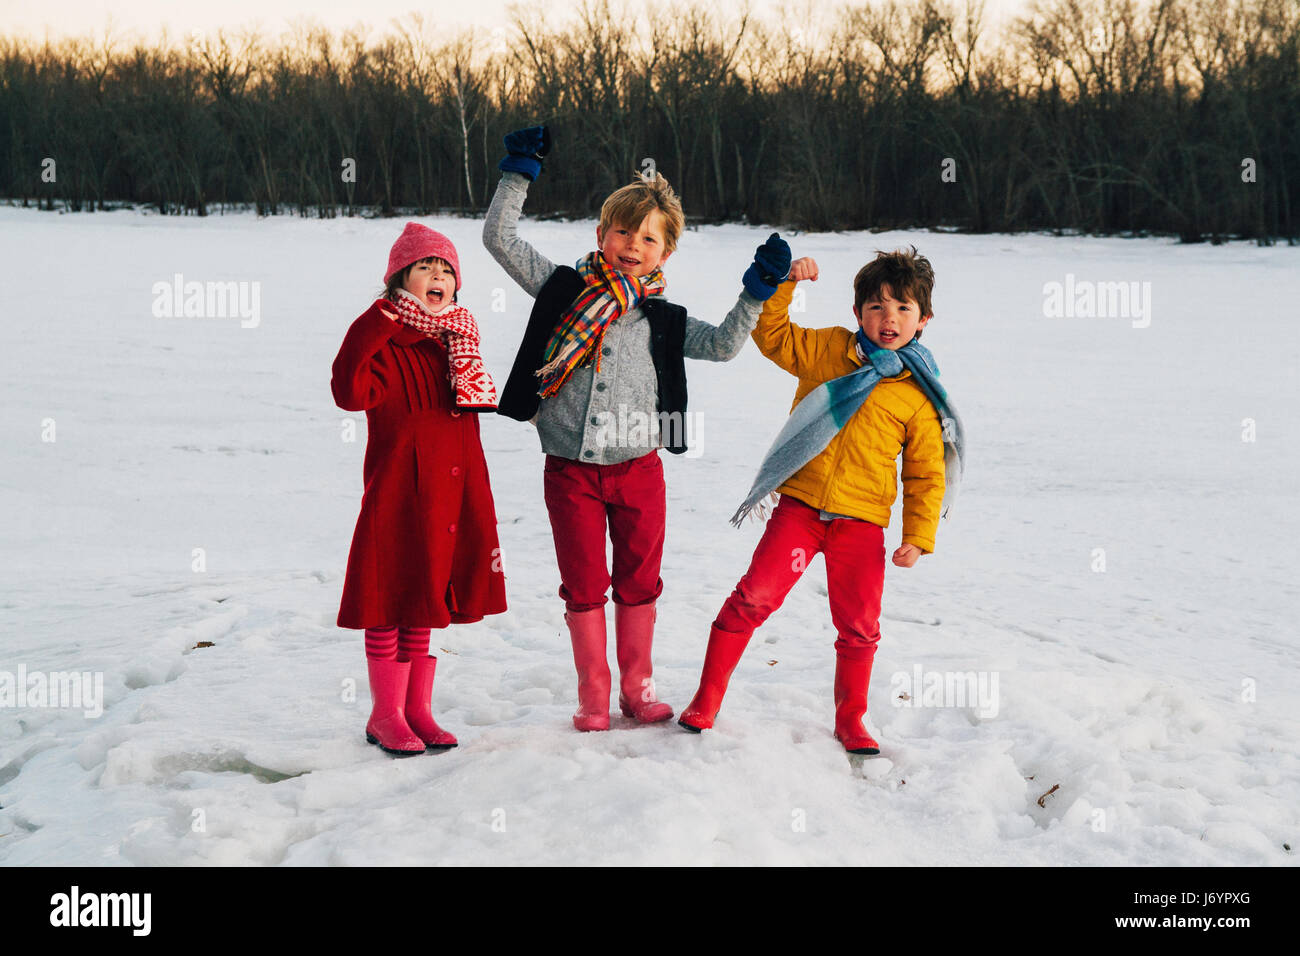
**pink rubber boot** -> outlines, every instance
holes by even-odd
[[[578,680],[579,709],[573,716],[574,727],[581,731],[608,731],[610,723],[609,706],[611,687],[611,676],[607,660],[606,615],[603,607],[578,612],[566,611],[565,618],[569,628]]]
[[[458,742],[454,735],[440,728],[431,713],[431,693],[438,658],[428,655],[411,658],[410,665],[410,678],[405,701],[404,715],[412,731],[423,740],[429,750],[443,750],[456,747]]]
[[[633,718],[642,723],[651,723],[666,720],[674,716],[671,706],[657,700],[653,683],[651,654],[655,621],[657,614],[654,602],[644,605],[628,606],[615,603],[616,654],[620,673],[620,688],[619,705],[624,716]]]
[[[367,663],[373,706],[366,730],[367,741],[396,756],[408,756],[425,753],[425,742],[413,733],[404,716],[404,708],[410,672],[410,662],[368,658]]]

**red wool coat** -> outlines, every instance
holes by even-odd
[[[481,443],[477,413],[455,411],[446,349],[439,341],[383,315],[379,300],[352,324],[334,363],[331,385],[336,404],[348,411],[367,411],[368,439],[363,466],[364,494],[348,560],[338,624],[346,628],[393,626],[443,628],[452,623],[474,622],[507,609],[493,498]]]

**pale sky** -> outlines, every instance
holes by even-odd
[[[195,30],[202,32],[256,25],[269,35],[279,34],[296,18],[312,18],[335,30],[363,23],[383,32],[394,18],[419,10],[428,21],[444,22],[453,29],[473,25],[488,29],[509,25],[508,7],[514,0],[346,0],[122,0],[0,0],[0,34],[23,34],[40,39],[48,31],[52,36],[102,34],[111,17],[116,33],[141,35],[147,39],[155,38],[165,23],[174,38]],[[810,5],[831,15],[841,4],[840,0],[751,0],[751,9],[764,20],[796,20],[791,11]],[[577,7],[577,0],[531,0],[522,6],[544,13],[549,22],[561,21]],[[986,23],[992,27],[1005,12],[1017,12],[1028,0],[986,0]],[[708,6],[720,10],[735,10],[740,0],[712,0]]]

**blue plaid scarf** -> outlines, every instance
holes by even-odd
[[[963,470],[964,434],[962,423],[939,381],[939,370],[931,352],[914,339],[896,351],[877,347],[859,328],[856,338],[857,353],[863,367],[823,383],[806,395],[794,409],[764,458],[749,494],[730,521],[736,527],[756,509],[760,517],[766,517],[764,499],[827,447],[846,422],[859,410],[875,385],[885,378],[900,375],[906,368],[934,407],[940,419],[945,450],[945,491],[941,515],[946,516],[955,498]]]

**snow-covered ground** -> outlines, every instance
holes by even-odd
[[[924,334],[967,425],[970,457],[962,495],[934,553],[909,571],[889,566],[869,722],[883,755],[849,759],[832,736],[833,634],[820,558],[749,647],[714,731],[693,737],[671,723],[580,735],[568,723],[577,698],[532,427],[492,416],[482,422],[505,554],[510,613],[436,633],[435,715],[462,740],[452,752],[395,761],[362,739],[369,701],[360,634],[333,626],[360,490],[365,421],[332,405],[329,368],[347,326],[371,301],[401,221],[161,217],[134,212],[66,216],[4,207],[0,212],[0,513],[0,676],[77,670],[103,675],[102,716],[50,705],[0,708],[0,864],[832,863],[859,864],[1291,864],[1300,834],[1300,683],[1297,678],[1300,314],[1300,249],[1138,240],[932,234],[789,235],[795,254],[817,257],[822,280],[807,287],[802,325],[850,324],[851,276],[877,250],[913,241],[936,265],[935,319]],[[726,524],[788,409],[795,383],[750,346],[730,365],[689,364],[691,407],[702,423],[697,458],[665,456],[670,521],[656,656],[659,695],[680,710],[695,689],[710,621],[745,568],[761,528]],[[699,317],[719,322],[765,229],[728,226],[689,231],[668,267],[669,293]],[[456,241],[490,369],[503,381],[531,303],[482,250],[477,220],[425,219]],[[183,280],[258,283],[260,314],[252,319],[155,317],[155,284]],[[1046,284],[1150,282],[1150,313],[1120,317],[1053,316]],[[894,707],[916,669],[926,676],[971,672],[997,695],[966,706]],[[527,222],[520,231],[556,261],[572,261],[593,246],[594,223]]]

